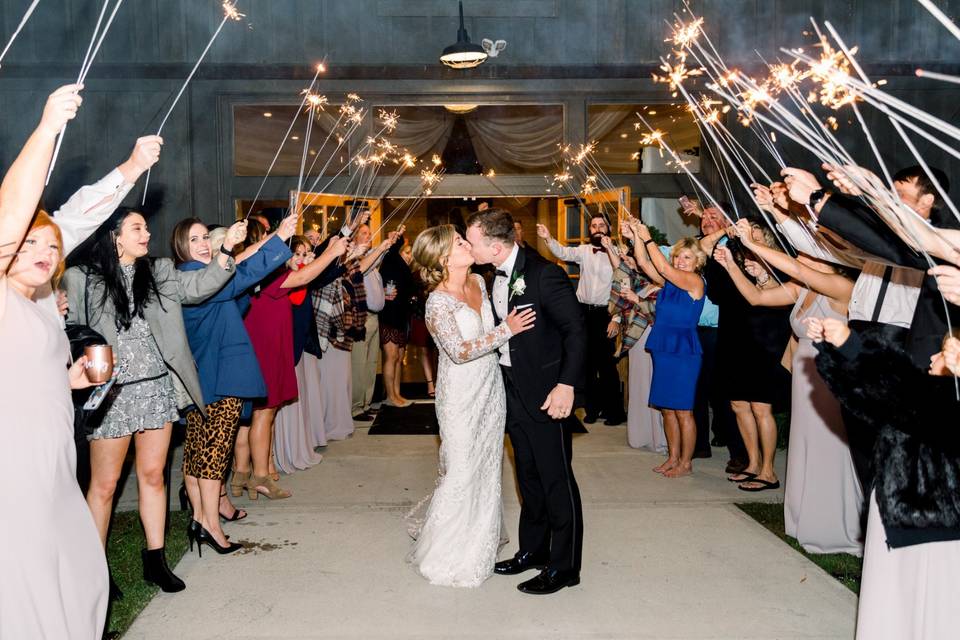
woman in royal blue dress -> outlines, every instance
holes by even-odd
[[[653,359],[653,377],[648,404],[662,411],[669,458],[653,470],[672,478],[692,474],[692,460],[696,439],[696,425],[693,413],[696,386],[702,361],[702,351],[697,331],[697,325],[704,304],[706,285],[701,273],[707,258],[696,239],[684,238],[672,247],[669,262],[664,256],[645,225],[634,222],[634,237],[639,239],[635,252],[639,265],[651,280],[663,287],[657,298],[657,318],[645,344]]]

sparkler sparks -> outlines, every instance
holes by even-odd
[[[227,0],[222,3],[222,7],[224,11],[225,19],[231,19],[239,22],[246,15],[239,12],[236,7],[236,3]]]
[[[396,128],[399,121],[398,114],[395,112],[388,112],[384,109],[381,109],[378,113],[378,117],[382,122],[385,130],[392,133]]]

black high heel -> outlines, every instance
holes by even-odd
[[[196,541],[200,531],[202,528],[201,524],[198,520],[191,519],[186,529],[186,533],[189,543],[190,552],[193,551],[194,542]]]
[[[223,555],[233,553],[243,548],[244,544],[230,542],[225,546],[221,546],[205,528],[201,525],[196,536],[196,540],[198,547],[198,553],[202,558],[202,546],[206,544],[215,550],[218,554]]]
[[[181,484],[178,492],[181,511],[188,511],[192,516],[193,510],[192,505],[189,500],[188,494],[186,489],[185,484]]]

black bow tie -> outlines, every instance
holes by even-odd
[[[602,248],[593,247],[593,253],[606,253],[606,249]]]
[[[508,278],[509,276],[506,272],[498,268],[495,272],[495,277],[501,277]]]

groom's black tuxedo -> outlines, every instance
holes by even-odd
[[[522,501],[519,529],[519,551],[531,553],[548,563],[548,569],[580,572],[583,527],[580,495],[572,469],[572,425],[577,418],[557,422],[540,408],[556,384],[566,384],[574,387],[576,396],[582,396],[586,355],[586,339],[583,315],[568,276],[558,265],[530,256],[522,250],[517,253],[509,283],[514,284],[522,277],[524,293],[512,293],[508,284],[508,310],[530,303],[536,312],[535,327],[509,339],[511,367],[503,367],[507,400],[507,426],[514,452],[518,486]]]
[[[555,264],[529,254],[521,249],[517,255],[509,282],[514,284],[521,276],[526,287],[522,294],[510,294],[508,285],[508,313],[519,305],[532,304],[537,315],[534,327],[510,339],[509,346],[513,374],[531,419],[540,422],[550,422],[552,418],[540,408],[550,391],[559,383],[574,386],[577,399],[574,406],[582,404],[585,379],[586,341],[584,321],[581,308],[567,274]]]

